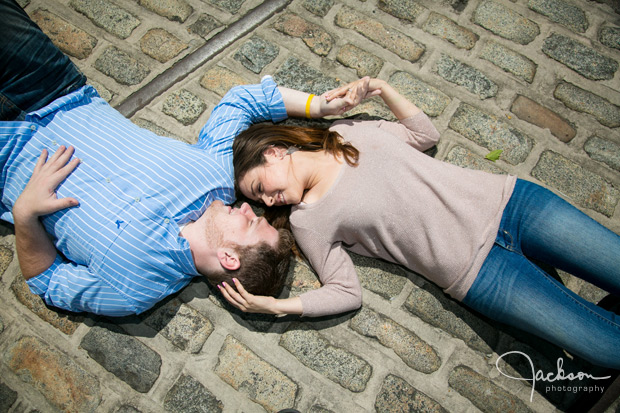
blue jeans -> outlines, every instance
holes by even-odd
[[[503,214],[496,241],[463,303],[488,317],[539,336],[595,364],[620,370],[620,317],[585,300],[551,277],[529,259],[534,259],[570,273],[616,295],[620,295],[620,237],[546,189],[526,181],[518,180],[513,194]]]
[[[83,86],[86,82],[86,78],[66,55],[62,53],[28,16],[14,0],[0,0],[0,15],[2,19],[0,26],[0,120],[21,120],[26,113],[42,108],[54,100]]]

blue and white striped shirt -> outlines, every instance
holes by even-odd
[[[198,218],[214,199],[229,203],[234,202],[232,142],[237,133],[254,123],[268,120],[279,121],[286,118],[286,111],[279,91],[270,77],[265,77],[260,84],[234,87],[213,110],[209,120],[200,132],[198,143],[193,145],[158,136],[133,124],[98,96],[92,86],[86,86],[28,115],[24,121],[0,122],[1,218],[13,223],[12,206],[28,182],[41,151],[45,148],[52,154],[60,145],[75,146],[75,155],[83,161],[58,188],[58,197],[75,197],[81,205],[42,217],[43,226],[53,238],[59,253],[53,265],[46,271],[27,281],[31,291],[43,297],[48,304],[73,311],[85,311],[114,316],[143,312],[168,295],[177,292],[198,274],[187,241],[179,235],[179,225]]]

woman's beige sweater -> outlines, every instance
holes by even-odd
[[[439,140],[439,133],[425,114],[421,113],[398,123],[383,121],[337,121],[331,127],[360,151],[359,164],[355,168],[343,163],[339,176],[327,193],[317,203],[294,205],[290,219],[293,232],[303,252],[319,276],[323,287],[301,295],[304,316],[318,316],[338,313],[358,308],[361,304],[361,287],[353,264],[346,250],[366,256],[379,258],[402,265],[432,281],[457,300],[462,300],[473,282],[495,240],[503,211],[512,193],[517,177],[506,175],[498,175],[462,168],[435,159],[420,152],[433,146]]]

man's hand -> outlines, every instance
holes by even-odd
[[[39,217],[45,215],[67,208],[78,205],[78,201],[74,198],[69,197],[60,199],[57,198],[56,190],[60,183],[76,168],[80,160],[76,158],[68,162],[74,152],[74,147],[66,148],[62,145],[53,155],[48,161],[47,159],[48,155],[47,150],[43,150],[36,164],[32,175],[24,190],[15,203],[13,207],[13,214],[15,219],[30,221]]]
[[[55,191],[60,184],[78,165],[79,159],[68,160],[73,156],[74,148],[61,146],[48,161],[46,149],[42,151],[29,181],[24,190],[15,203],[12,210],[15,228],[16,248],[21,270],[25,280],[38,275],[48,269],[54,263],[57,253],[55,248],[38,217],[70,207],[78,205],[78,200],[70,197],[58,199]]]

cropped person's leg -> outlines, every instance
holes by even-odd
[[[85,77],[66,55],[62,53],[28,16],[14,0],[0,0],[0,15],[3,21],[0,25],[0,120],[12,120],[17,119],[25,112],[33,111],[45,106],[55,99],[64,95],[84,85],[86,81]]]

